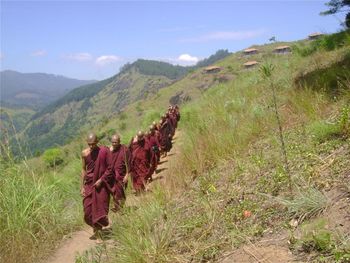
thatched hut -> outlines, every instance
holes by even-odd
[[[249,61],[243,64],[243,66],[247,69],[248,69],[256,66],[260,63],[256,61]]]
[[[279,54],[286,54],[291,52],[291,47],[286,45],[284,46],[279,46],[274,49],[274,53]]]
[[[245,49],[243,52],[243,54],[248,56],[249,55],[257,54],[258,53],[258,49],[254,48],[248,48],[250,49]]]
[[[205,68],[204,67],[204,72],[207,73],[216,73],[220,71],[221,71],[222,68],[218,66],[209,66]]]
[[[323,34],[318,32],[314,32],[316,33],[313,33],[309,35],[308,36],[309,39],[312,40],[320,38],[322,35],[323,37]]]

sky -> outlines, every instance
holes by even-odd
[[[139,58],[158,60],[181,65],[192,65],[200,60],[208,57],[220,49],[227,49],[232,53],[256,44],[268,43],[271,37],[275,36],[277,41],[292,41],[307,38],[308,34],[315,32],[333,33],[341,29],[340,21],[344,19],[342,15],[328,16],[320,16],[319,13],[327,9],[326,1],[301,1],[265,1],[261,0],[253,1],[168,1],[164,0],[154,1],[95,1],[91,0],[61,1],[28,1],[0,0],[1,29],[0,70],[14,70],[25,73],[40,72],[61,75],[72,78],[101,80],[115,75],[125,63],[132,62]]]

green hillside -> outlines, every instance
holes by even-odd
[[[231,262],[247,251],[255,256],[257,249],[265,246],[267,250],[279,251],[283,248],[290,260],[305,262],[349,262],[349,196],[350,80],[349,69],[350,47],[349,34],[344,32],[322,38],[318,42],[304,41],[254,46],[260,50],[258,54],[246,56],[240,51],[214,63],[220,69],[216,72],[209,72],[202,68],[191,70],[183,78],[175,80],[164,76],[143,75],[135,67],[122,72],[87,100],[72,100],[33,120],[38,125],[42,122],[41,134],[31,141],[31,148],[47,145],[54,145],[62,132],[72,130],[72,141],[64,146],[46,150],[43,156],[14,164],[10,154],[2,155],[0,210],[9,216],[0,218],[0,255],[6,255],[5,262],[36,262],[49,253],[63,236],[82,226],[82,207],[79,192],[79,177],[81,168],[80,153],[84,145],[84,131],[91,130],[97,131],[103,144],[108,144],[108,135],[118,131],[126,143],[139,128],[145,128],[163,112],[170,102],[181,104],[180,136],[175,142],[181,154],[174,155],[176,165],[167,171],[166,185],[155,185],[153,192],[141,199],[137,209],[128,209],[114,217],[113,239],[78,257],[78,262],[141,262]],[[292,53],[278,54],[273,52],[278,45],[291,45]],[[261,64],[247,70],[242,64],[253,59]],[[269,246],[259,241],[275,242]],[[81,110],[84,103],[88,104],[85,111]],[[30,132],[32,126],[28,126],[25,133]]]
[[[29,121],[35,112],[35,111],[28,108],[11,108],[1,107],[0,110],[0,121],[1,119],[0,129],[2,132],[11,131],[12,133],[13,127],[14,127],[16,131],[19,131],[23,129],[28,121]]]
[[[246,58],[239,52],[218,63],[227,72],[232,72],[233,78],[224,82],[214,81],[212,86],[198,97],[182,105],[181,137],[176,139],[176,144],[180,143],[180,155],[172,156],[176,164],[167,174],[166,185],[162,184],[154,190],[154,194],[143,199],[137,210],[128,210],[118,216],[114,226],[114,245],[105,250],[103,245],[77,258],[82,262],[91,262],[98,256],[108,262],[252,262],[263,254],[273,262],[348,262],[350,258],[348,217],[350,213],[348,180],[350,163],[349,153],[350,123],[350,73],[349,69],[350,41],[349,34],[341,33],[343,41],[337,41],[338,35],[328,36],[317,43],[306,41],[285,44],[293,46],[292,53],[275,55],[272,51],[279,43],[257,47],[260,53]],[[136,105],[144,110],[145,127],[155,112],[165,106],[165,98],[170,98],[173,92],[184,92],[191,97],[188,87],[195,84],[195,79],[206,76],[197,71],[171,86],[161,90],[159,95]],[[262,65],[249,69],[243,69],[242,64],[249,60],[257,60]],[[131,104],[126,111],[134,121],[134,108]],[[301,51],[309,48],[316,45],[313,51],[306,55]],[[159,108],[153,106],[156,100],[163,101]],[[280,144],[282,135],[284,146]]]
[[[109,122],[114,116],[122,111],[126,111],[127,106],[136,102],[142,103],[145,99],[158,96],[158,92],[168,86],[182,78],[190,71],[192,71],[201,66],[228,56],[230,53],[224,50],[220,50],[198,64],[199,66],[190,67],[176,66],[163,62],[146,60],[140,59],[131,64],[126,64],[118,74],[108,79],[74,89],[66,95],[46,107],[34,115],[22,134],[21,138],[22,144],[28,144],[31,146],[25,148],[27,153],[34,153],[41,152],[45,149],[54,145],[62,145],[72,140],[81,131]],[[187,93],[194,89],[195,97],[199,94],[196,90],[203,90],[212,85],[213,79],[216,75],[205,77],[205,79],[194,80],[195,86],[189,87]],[[188,100],[192,98],[183,93],[174,93],[172,103],[180,103],[182,99]],[[141,116],[142,111],[140,107],[136,107],[139,111],[137,115]],[[14,152],[19,153],[14,142]],[[168,98],[165,104],[169,102]]]

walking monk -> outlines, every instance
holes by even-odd
[[[149,146],[151,155],[150,168],[150,172],[147,179],[150,181],[152,181],[152,175],[156,169],[160,158],[160,145],[156,132],[155,133],[156,126],[152,124],[151,126],[150,124],[150,131],[148,136],[147,137],[147,142]]]
[[[108,156],[108,162],[110,166],[111,172],[113,175],[113,183],[112,192],[114,203],[114,207],[112,210],[116,212],[121,209],[124,204],[126,199],[125,192],[128,180],[128,176],[130,164],[130,153],[128,148],[120,143],[120,137],[118,134],[114,134],[111,138],[111,142],[112,146],[110,148],[110,152]]]
[[[145,190],[145,181],[148,176],[150,172],[150,150],[148,145],[145,140],[144,133],[140,130],[132,140],[129,147],[131,154],[131,164],[130,166],[131,170],[131,174],[133,185],[134,190],[135,190],[137,195],[138,195]]]
[[[108,166],[107,159],[109,149],[103,146],[98,146],[98,139],[95,133],[89,133],[86,141],[89,147],[82,151],[82,172],[81,177],[82,181],[81,190],[81,195],[83,196],[84,218],[85,222],[93,228],[94,233],[89,239],[96,239],[100,237],[102,228],[103,226],[107,226],[109,222],[108,220],[109,202],[108,182],[111,178],[107,178],[108,174],[106,171]]]

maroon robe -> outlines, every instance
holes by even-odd
[[[145,190],[145,181],[147,178],[149,174],[150,170],[150,150],[145,140],[140,141],[142,142],[134,142],[132,141],[130,146],[131,158],[131,165],[130,165],[133,185],[133,187],[137,193],[138,192]]]
[[[176,127],[176,118],[173,114],[169,114],[169,117],[167,118],[170,124],[171,128],[171,132],[170,133],[172,138],[174,136]]]
[[[130,153],[128,148],[124,145],[120,145],[118,149],[114,151],[113,150],[109,152],[108,159],[109,169],[113,176],[112,177],[111,192],[114,200],[115,210],[119,210],[123,205],[126,199],[125,191],[127,184],[123,182],[124,178],[126,174],[129,170],[130,164]]]
[[[158,140],[157,136],[155,132],[152,133],[154,134],[150,134],[147,138],[147,142],[150,149],[151,156],[150,159],[150,172],[148,178],[151,178],[153,174],[157,167],[160,156],[160,144]]]
[[[171,126],[168,120],[166,119],[162,124],[161,128],[160,126],[161,139],[160,144],[163,152],[167,152],[171,150],[172,145],[170,137],[171,135]]]
[[[84,185],[85,197],[83,198],[84,214],[84,219],[86,223],[92,227],[100,229],[104,226],[108,226],[109,197],[109,193],[107,185],[105,184],[106,178],[105,172],[108,166],[107,160],[108,148],[102,146],[96,148],[85,157],[86,170],[86,174],[84,178]],[[95,182],[100,178],[103,182],[100,188],[96,189],[94,186]]]
[[[160,161],[161,148],[161,144],[160,144],[162,136],[159,130],[157,128],[155,131],[155,135],[157,139],[159,146],[159,150],[156,155],[157,157],[157,163],[161,162]]]

